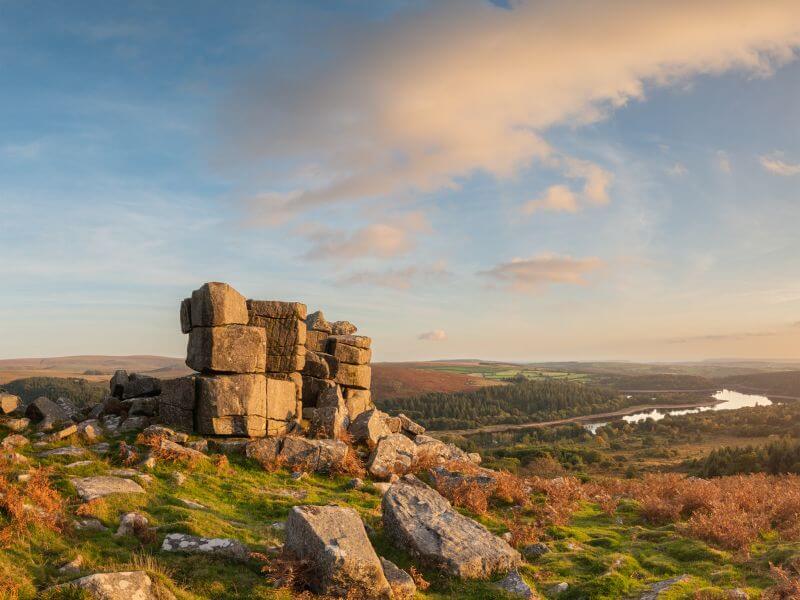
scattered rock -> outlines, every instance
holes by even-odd
[[[78,461],[65,465],[65,468],[70,469],[78,468],[81,467],[91,465],[93,464],[93,461],[89,460],[85,460],[83,461]]]
[[[145,493],[145,490],[137,483],[129,479],[112,476],[92,476],[94,477],[76,478],[69,479],[74,486],[79,496],[83,501],[88,501],[114,494],[124,494]]]
[[[91,575],[51,588],[55,590],[64,588],[68,586],[76,586],[85,590],[96,600],[174,600],[174,595],[162,588],[157,591],[152,581],[144,571],[135,571],[131,572],[103,573]]]
[[[357,327],[352,323],[348,321],[336,321],[331,324],[331,333],[334,335],[354,335],[357,331]]]
[[[348,480],[347,487],[349,489],[354,489],[359,490],[363,488],[364,484],[363,480],[359,478],[354,478],[349,481]]]
[[[237,540],[221,538],[203,538],[181,533],[171,533],[166,536],[161,547],[161,551],[191,554],[208,554],[220,556],[236,560],[245,561],[249,555],[249,551],[247,547]]]
[[[187,507],[193,509],[203,510],[207,508],[207,507],[197,502],[190,500],[181,498],[177,498],[177,500]]]
[[[30,419],[26,418],[13,418],[2,422],[2,425],[14,432],[18,433],[23,431],[29,427],[30,423]]]
[[[110,450],[110,444],[106,442],[102,442],[97,444],[90,446],[90,448],[95,454],[103,455],[107,454]]]
[[[391,486],[391,484],[386,482],[377,482],[372,485],[381,496],[385,495]]]
[[[352,423],[349,428],[349,432],[355,443],[362,443],[372,448],[376,446],[380,439],[391,433],[386,422],[387,415],[379,410],[373,409],[359,414]]]
[[[251,439],[248,438],[234,438],[230,439],[217,439],[209,441],[209,450],[214,453],[225,454],[245,454],[247,446]]]
[[[424,560],[441,566],[454,575],[463,578],[485,578],[495,573],[504,573],[521,564],[521,555],[504,541],[490,533],[485,527],[455,511],[447,500],[433,489],[412,476],[407,476],[391,486],[382,499],[384,529],[397,545],[414,553]]]
[[[180,486],[184,484],[187,478],[183,473],[177,471],[172,473],[170,477],[173,484]]]
[[[360,517],[353,509],[339,506],[296,506],[290,511],[286,527],[285,553],[294,558],[307,562],[311,571],[310,586],[317,593],[343,597],[350,595],[372,599],[391,598],[392,593],[379,559],[371,545]]]
[[[208,450],[208,440],[204,439],[197,440],[186,442],[186,447],[201,453],[206,453]]]
[[[28,405],[25,412],[25,416],[34,422],[38,422],[43,430],[54,429],[59,423],[69,422],[71,419],[65,411],[55,403],[47,398],[43,396],[36,399]]]
[[[264,465],[276,465],[281,448],[282,443],[280,438],[262,438],[248,442],[245,448],[245,455],[249,458],[253,459]]]
[[[106,531],[108,528],[103,525],[98,519],[91,518],[75,521],[74,525],[77,530],[100,531]]]
[[[569,589],[569,584],[566,582],[560,582],[551,588],[550,593],[556,595],[565,592]]]
[[[68,562],[63,565],[58,569],[59,573],[66,574],[74,575],[79,574],[84,561],[82,556],[78,555],[72,560]]]
[[[430,436],[424,435],[418,435],[414,438],[414,442],[417,446],[417,455],[422,459],[437,464],[441,464],[453,461],[464,462],[471,462],[467,454],[459,448],[453,444],[447,444]]]
[[[667,591],[676,586],[689,581],[691,579],[689,575],[682,575],[668,579],[652,584],[648,590],[639,596],[639,600],[657,600],[661,597],[662,593]]]
[[[376,478],[385,479],[389,478],[392,474],[403,475],[412,471],[416,458],[417,446],[403,434],[390,434],[381,438],[369,458],[367,466],[369,472]]]
[[[133,416],[143,416],[152,417],[156,415],[158,404],[158,399],[153,397],[147,397],[141,398],[137,397],[124,400],[122,404],[128,407],[128,415]]]
[[[538,558],[543,555],[551,551],[546,544],[539,542],[540,543],[529,544],[522,548],[522,553],[524,557],[530,560]]]
[[[190,461],[203,461],[208,460],[208,456],[202,452],[179,444],[166,439],[161,439],[156,447],[159,452],[172,457]]]
[[[515,568],[503,579],[495,583],[496,586],[507,594],[528,600],[531,600],[539,597],[534,591],[523,579]]]
[[[145,429],[149,424],[149,418],[145,416],[132,416],[125,419],[119,426],[118,431],[120,433],[136,432]]]
[[[81,413],[75,404],[71,399],[62,396],[57,398],[54,402],[63,410],[68,417],[74,421],[79,421]]]
[[[78,429],[76,425],[73,424],[66,427],[47,436],[47,440],[51,442],[59,441],[77,433]]]
[[[130,512],[122,515],[118,529],[114,535],[117,537],[136,535],[137,531],[142,531],[146,529],[149,523],[147,518],[140,514],[135,512]]]
[[[322,332],[329,334],[332,332],[332,325],[326,320],[322,311],[317,311],[307,315],[306,321],[307,329]]]
[[[418,424],[413,421],[404,414],[400,412],[400,414],[396,416],[400,419],[402,431],[403,430],[407,432],[413,437],[417,435],[424,434],[425,428]]]
[[[293,471],[303,470],[311,472],[324,472],[329,471],[333,464],[337,464],[345,458],[349,449],[345,443],[339,440],[315,439],[310,439],[297,436],[286,436],[278,458]]]
[[[10,450],[26,446],[30,443],[28,439],[24,436],[19,434],[12,434],[3,439],[0,443],[0,448]]]
[[[64,456],[75,457],[84,456],[86,452],[85,448],[71,446],[62,447],[53,449],[42,452],[38,455],[41,457]]]
[[[95,442],[102,434],[102,429],[99,421],[95,419],[91,419],[80,422],[77,426],[77,433],[84,439],[89,442]]]
[[[104,430],[111,434],[116,433],[120,426],[122,419],[119,415],[104,415],[101,419],[101,424]]]
[[[384,574],[391,588],[394,600],[413,600],[416,593],[416,586],[412,577],[405,571],[396,566],[395,564],[382,557],[380,559]]]

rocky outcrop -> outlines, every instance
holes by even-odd
[[[311,589],[317,593],[331,595],[335,597],[355,597],[369,599],[388,599],[392,597],[392,592],[383,570],[381,563],[370,542],[361,519],[353,509],[336,506],[296,506],[291,510],[286,525],[286,539],[283,551],[289,556],[307,563],[312,575],[309,581]]]
[[[391,486],[382,498],[383,520],[385,531],[398,547],[404,548],[431,564],[437,565],[459,578],[485,578],[497,573],[505,573],[520,564],[521,558],[518,552],[478,523],[454,510],[446,499],[433,489],[412,476],[406,476]]]

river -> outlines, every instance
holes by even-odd
[[[660,420],[667,416],[677,416],[709,411],[734,410],[742,408],[760,406],[768,406],[774,403],[764,395],[746,394],[730,390],[724,389],[714,394],[713,398],[718,401],[713,404],[687,409],[673,409],[659,408],[632,414],[621,417],[622,420],[633,423],[637,423],[649,419],[656,421]],[[592,433],[596,433],[598,429],[608,424],[608,421],[602,422],[585,423],[584,427]]]

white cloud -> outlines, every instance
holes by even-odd
[[[357,259],[368,257],[375,258],[390,258],[406,254],[415,248],[416,242],[415,236],[421,233],[430,231],[430,227],[423,213],[413,212],[401,216],[388,223],[373,223],[349,233],[324,227],[305,226],[299,230],[308,237],[313,244],[304,257],[314,260],[334,260]]]
[[[447,340],[447,335],[445,331],[440,329],[437,329],[422,333],[418,337],[419,340],[430,341],[443,341]]]
[[[688,170],[685,165],[679,162],[675,162],[667,171],[669,174],[675,177],[681,177],[687,174]]]
[[[553,254],[543,254],[530,258],[515,258],[509,262],[499,264],[494,267],[478,274],[503,283],[515,291],[529,291],[555,284],[584,285],[587,283],[585,276],[603,267],[605,262],[596,257],[578,259],[567,256],[561,256]]]
[[[562,212],[576,213],[579,209],[577,196],[566,186],[562,185],[553,185],[547,189],[546,193],[542,198],[531,200],[524,204],[522,209],[525,214],[532,214],[539,211]]]
[[[781,152],[776,152],[770,155],[763,155],[759,157],[760,162],[763,168],[774,174],[782,176],[792,176],[800,174],[800,163],[790,163],[785,161]]]
[[[632,100],[643,100],[647,88],[685,83],[693,76],[743,69],[763,76],[795,58],[793,50],[800,42],[800,14],[795,0],[722,0],[631,3],[625,0],[558,2],[551,0],[515,3],[510,11],[480,1],[444,0],[423,6],[417,5],[359,30],[329,28],[330,45],[315,56],[328,56],[330,60],[306,61],[280,73],[268,69],[248,81],[224,104],[223,127],[230,164],[248,163],[272,183],[253,194],[252,204],[274,211],[301,210],[324,204],[458,187],[460,180],[478,171],[504,179],[537,161],[548,161],[558,155],[545,138],[554,126],[578,127],[599,121]],[[560,166],[566,179],[585,178],[584,197],[598,204],[607,203],[610,175],[599,166],[562,160]],[[311,184],[296,174],[311,165],[319,176]]]

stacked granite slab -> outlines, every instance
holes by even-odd
[[[189,335],[186,364],[200,374],[170,382],[168,394],[162,393],[160,404],[169,408],[159,411],[162,423],[172,425],[179,420],[184,427],[188,423],[190,388],[194,382],[193,424],[196,432],[203,435],[217,435],[259,437],[284,434],[298,415],[298,389],[292,376],[304,363],[305,306],[297,303],[248,301],[232,287],[223,283],[211,282],[196,290],[181,305],[181,330]]]
[[[309,315],[307,319],[307,360],[303,375],[303,406],[312,409],[319,405],[319,400],[328,389],[340,386],[350,420],[354,420],[361,413],[373,407],[370,394],[371,372],[371,341],[369,337],[355,335],[357,327],[348,321],[327,322],[321,310]],[[314,416],[312,411],[306,411],[306,417]]]

